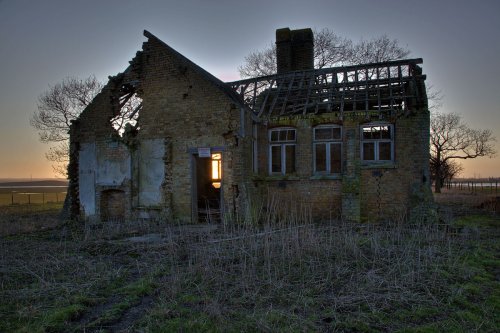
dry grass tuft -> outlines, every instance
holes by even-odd
[[[246,222],[181,226],[168,223],[165,219],[128,221],[88,221],[79,225],[66,224],[58,229],[0,238],[0,310],[2,317],[0,331],[58,331],[114,329],[137,331],[333,331],[394,331],[411,327],[417,328],[436,322],[434,332],[447,327],[468,330],[480,329],[490,330],[497,325],[488,295],[499,286],[490,280],[489,265],[495,265],[495,240],[498,235],[490,229],[487,234],[458,231],[450,234],[448,226],[424,224],[410,225],[404,221],[389,221],[385,224],[355,224],[334,220],[324,223],[313,223],[308,205],[283,203],[280,198],[271,198],[265,209],[258,207],[251,211]],[[441,206],[442,220],[451,226],[456,218],[454,206]],[[478,258],[486,258],[484,266],[475,266],[479,259],[468,260],[480,250],[481,242],[491,247]],[[496,220],[492,218],[483,224],[493,228]]]

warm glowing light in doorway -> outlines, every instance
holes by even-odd
[[[211,154],[212,178],[212,186],[215,188],[220,188],[221,186],[221,182],[220,182],[222,174],[221,159],[221,153],[213,153],[215,154]]]

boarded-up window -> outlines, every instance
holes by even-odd
[[[114,220],[123,220],[125,217],[125,213],[126,199],[125,192],[120,190],[106,190],[101,192],[101,203],[100,207],[101,211],[101,220],[105,221]]]

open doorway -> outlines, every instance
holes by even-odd
[[[221,218],[221,203],[222,161],[222,154],[219,152],[212,152],[209,157],[201,157],[198,155],[194,155],[196,184],[194,199],[195,207],[193,207],[197,213],[197,218],[199,222],[218,222]]]

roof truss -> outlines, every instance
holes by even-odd
[[[406,60],[304,71],[298,71],[237,81],[227,83],[243,100],[244,104],[250,108],[259,118],[329,112],[340,112],[341,117],[345,112],[355,111],[376,112],[381,113],[407,111],[413,106],[420,105],[425,102],[426,97],[424,85],[425,76],[418,64],[422,64],[422,58]]]

